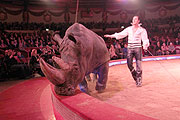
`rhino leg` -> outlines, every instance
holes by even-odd
[[[97,73],[99,77],[97,82],[96,85],[95,89],[99,92],[103,92],[106,87],[106,85],[108,77],[109,63],[107,62],[97,68],[96,70],[97,72],[95,73]]]
[[[88,81],[92,81],[90,75],[91,74],[89,74],[85,76],[85,79]]]
[[[89,94],[88,85],[86,79],[84,78],[83,80],[79,85],[81,91],[87,94]]]
[[[98,77],[97,73],[93,73],[92,76],[93,81],[97,81]]]

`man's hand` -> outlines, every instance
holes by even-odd
[[[143,47],[143,48],[146,52],[148,50],[149,44],[144,44]]]
[[[144,47],[143,45],[143,48],[146,52],[148,48],[149,47]]]
[[[104,36],[104,37],[108,37],[112,38],[112,36],[107,34],[105,35]]]
[[[143,46],[144,51],[147,51],[148,49],[148,47],[145,47]]]

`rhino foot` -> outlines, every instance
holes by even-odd
[[[96,85],[95,89],[99,92],[97,93],[101,93],[104,92],[104,91],[106,87],[106,86],[97,82]]]

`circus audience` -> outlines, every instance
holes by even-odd
[[[19,59],[21,58],[18,58],[16,51],[11,49],[7,49],[9,50],[5,50],[5,55],[3,61],[4,65],[3,63],[2,66],[3,71],[0,71],[4,73],[3,75],[5,79],[6,78],[14,77],[21,78],[25,78],[28,74],[29,76],[30,72],[26,64],[21,64],[22,61],[22,63],[24,62]],[[20,55],[19,52],[18,55]]]
[[[27,26],[27,23],[0,23],[1,28],[0,35],[0,62],[1,70],[6,72],[1,72],[0,77],[4,75],[7,77],[13,70],[17,69],[21,71],[26,71],[34,73],[36,72],[43,76],[43,74],[39,67],[38,60],[40,55],[45,61],[53,65],[51,57],[54,56],[60,56],[59,49],[58,51],[59,46],[51,40],[52,38],[51,34],[44,29],[48,28],[54,31],[60,30],[60,36],[63,37],[66,30],[73,23],[54,23],[50,24],[38,23],[29,23]],[[147,28],[148,33],[150,38],[149,38],[151,45],[151,51],[153,55],[164,55],[175,54],[179,53],[177,48],[180,44],[180,27],[177,25],[167,27],[167,25],[172,18],[174,19],[175,23],[179,23],[180,17],[178,16],[173,16],[169,18],[150,19],[142,21],[143,27]],[[127,43],[126,39],[120,40],[104,39],[107,45],[111,59],[111,60],[118,59],[122,59],[126,58],[127,52]],[[91,22],[89,23],[83,23],[87,28],[92,29],[94,28],[99,29],[103,29],[105,33],[107,28],[120,28],[123,24],[125,27],[129,25],[128,23],[112,22],[106,24],[106,30],[101,22]],[[104,33],[96,33],[103,37]],[[16,32],[8,31],[9,30],[16,30]],[[30,32],[28,31],[27,32],[24,30],[31,30]],[[18,71],[14,71],[15,74]],[[158,26],[161,25],[161,27]],[[26,73],[23,74],[26,75]]]

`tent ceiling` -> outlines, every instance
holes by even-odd
[[[132,4],[132,1],[136,1],[140,2],[144,4],[166,4],[175,2],[179,2],[179,0],[79,0],[79,4],[80,8],[105,8],[115,6],[119,6],[123,5]],[[76,7],[76,4],[77,0],[1,0],[1,2],[0,4],[7,5],[20,6],[37,7],[46,7],[55,8],[53,7],[59,8],[63,8],[67,7],[74,8]]]

